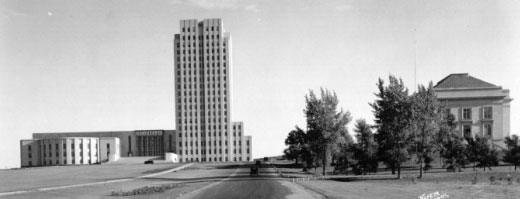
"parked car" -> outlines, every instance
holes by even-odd
[[[255,166],[253,167],[251,167],[250,176],[254,176],[253,175],[259,176],[259,168]]]
[[[148,160],[143,163],[145,164],[154,164],[154,161],[152,160]]]

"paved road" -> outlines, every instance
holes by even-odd
[[[285,186],[283,186],[274,168],[265,168],[266,166],[260,169],[260,176],[249,177],[250,165],[245,165],[238,168],[227,178],[222,181],[204,188],[191,194],[190,198],[202,198],[223,199],[246,198],[285,198],[292,192]]]

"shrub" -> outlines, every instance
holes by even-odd
[[[471,179],[472,184],[477,184],[478,182],[478,178],[479,177],[475,176]]]
[[[139,188],[129,191],[113,191],[111,192],[111,196],[124,196],[141,195],[150,194],[159,192],[163,192],[167,190],[175,188],[184,185],[182,184],[167,184],[169,185],[154,186],[150,186],[152,187],[147,186]]]
[[[495,184],[494,183],[496,179],[495,178],[495,176],[490,176],[489,179],[491,184]]]

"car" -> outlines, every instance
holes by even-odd
[[[152,160],[148,160],[143,163],[145,164],[154,164],[154,161]]]
[[[259,168],[255,166],[256,167],[251,167],[250,176],[257,175],[255,176],[259,176]]]

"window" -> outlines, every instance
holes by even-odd
[[[471,126],[469,125],[463,125],[463,136],[466,137],[471,137]]]
[[[32,158],[32,155],[29,151],[28,156],[28,158]]]
[[[31,145],[28,146],[28,147],[29,152],[30,151],[32,150]]]
[[[463,108],[462,112],[463,116],[462,114],[462,119],[467,120],[471,120],[471,108]]]
[[[492,124],[484,124],[484,136],[490,139],[492,139]]]
[[[484,107],[483,110],[483,118],[486,119],[492,119],[492,107]]]

